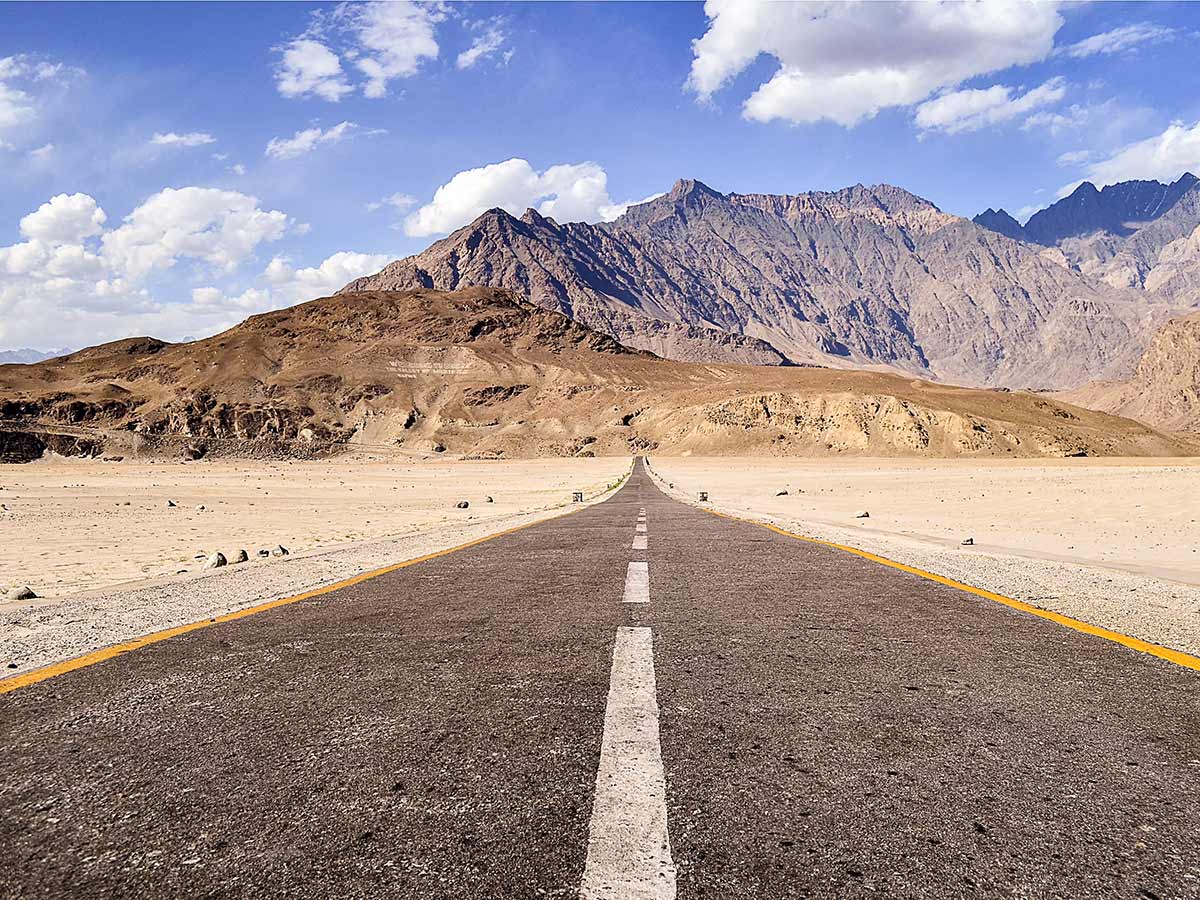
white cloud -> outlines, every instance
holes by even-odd
[[[47,143],[28,152],[28,156],[36,162],[41,162],[49,159],[56,149],[54,143]]]
[[[240,176],[244,176],[247,171],[246,166],[240,163],[236,163],[229,167],[229,171],[234,174]]]
[[[1056,164],[1060,166],[1072,166],[1080,164],[1087,161],[1091,156],[1091,152],[1087,150],[1079,150],[1065,152],[1059,155],[1056,160]]]
[[[1056,77],[1022,94],[1014,96],[1012,87],[997,85],[984,89],[969,89],[946,92],[917,106],[915,120],[918,126],[927,130],[939,130],[951,134],[975,130],[1012,120],[1037,108],[1056,103],[1066,95],[1066,84],[1064,78]]]
[[[51,245],[80,244],[87,238],[100,234],[108,216],[91,196],[81,193],[70,194],[58,194],[19,221],[22,235]]]
[[[952,87],[969,78],[1044,59],[1052,53],[1054,36],[1063,23],[1055,3],[1027,3],[1004,0],[986,3],[773,3],[762,0],[707,0],[708,31],[693,43],[694,57],[687,86],[705,101],[766,53],[780,63],[774,75],[751,94],[742,107],[745,118],[765,122],[779,118],[796,124],[829,119],[848,128],[886,108],[907,106],[920,102],[939,89]]]
[[[249,257],[259,244],[281,239],[291,223],[291,218],[279,211],[267,211],[259,208],[257,199],[239,192],[197,187],[165,189],[149,198],[131,213],[120,227],[103,235],[103,254],[113,268],[127,277],[141,278],[153,270],[169,268],[181,257],[202,260],[222,270],[229,270]]]
[[[1181,121],[1176,121],[1158,135],[1130,144],[1108,157],[1089,163],[1085,170],[1085,178],[1099,187],[1128,180],[1141,179],[1173,182],[1187,170],[1195,174],[1200,172],[1200,120],[1190,126]],[[1060,189],[1059,196],[1067,196],[1080,182],[1076,181]]]
[[[286,45],[282,52],[282,57],[275,73],[277,89],[282,96],[289,98],[299,98],[312,95],[331,102],[338,102],[344,95],[353,91],[343,70],[338,56],[321,42],[306,38],[298,38]]]
[[[473,67],[480,62],[503,49],[507,36],[498,23],[492,22],[484,32],[476,37],[469,48],[459,54],[456,60],[456,65],[459,70],[465,70]],[[511,57],[506,53],[502,57],[505,63]]]
[[[358,56],[354,64],[367,79],[363,92],[369,98],[386,97],[389,81],[409,77],[418,71],[423,61],[438,58],[439,48],[435,34],[436,25],[447,17],[446,9],[442,3],[420,3],[398,0],[394,2],[372,2],[339,7],[347,27],[356,36]]]
[[[499,207],[515,215],[534,205],[542,215],[554,217],[557,221],[610,221],[624,212],[631,202],[614,203],[607,191],[607,176],[603,168],[593,162],[552,166],[539,174],[525,159],[514,158],[502,162],[460,172],[436,190],[432,201],[409,215],[404,221],[404,230],[409,236],[422,237],[451,231],[469,222],[488,209]]]
[[[189,148],[215,143],[216,139],[212,135],[202,132],[195,132],[180,134],[174,132],[160,133],[156,132],[151,138],[150,143],[155,146],[165,146]]]
[[[386,206],[388,206],[402,212],[411,208],[419,202],[417,198],[411,195],[398,192],[385,197],[380,200],[368,202],[365,207],[368,212],[374,212]]]
[[[284,257],[274,257],[263,273],[276,295],[290,302],[299,302],[331,295],[354,279],[377,272],[393,259],[390,255],[368,254],[346,251],[339,251],[326,258],[319,266],[294,269]]]
[[[269,158],[281,160],[291,159],[310,152],[322,144],[338,143],[350,136],[358,127],[356,123],[344,121],[324,131],[318,126],[300,131],[290,138],[271,138],[263,154]]]
[[[72,77],[82,74],[82,70],[56,63],[40,60],[28,55],[0,57],[0,148],[11,148],[11,143],[3,138],[6,132],[11,136],[38,118],[39,97],[45,93],[47,85],[64,84]]]
[[[1122,52],[1146,43],[1159,43],[1173,38],[1175,30],[1150,23],[1143,22],[1128,25],[1095,35],[1060,49],[1060,53],[1072,58],[1082,58],[1097,54],[1112,54]]]

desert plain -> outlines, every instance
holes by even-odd
[[[0,661],[22,669],[131,637],[317,586],[570,510],[575,490],[598,503],[630,468],[630,457],[474,461],[442,457],[414,458],[359,453],[321,461],[206,460],[197,462],[89,461],[56,457],[0,470],[0,587],[29,586],[39,597],[0,605]],[[805,459],[651,456],[652,471],[667,492],[690,503],[707,490],[711,508],[868,551],[1177,649],[1200,651],[1200,459]],[[230,560],[243,548],[252,560],[213,571],[205,561],[218,550]],[[258,559],[260,549],[287,546],[289,556]]]

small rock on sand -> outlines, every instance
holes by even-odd
[[[961,540],[961,545],[966,546],[970,546],[974,544],[973,538],[969,537]]]
[[[461,500],[463,501],[459,501],[454,505],[459,509],[465,509],[469,508],[469,502],[465,500]]]
[[[195,507],[196,511],[205,511],[206,507],[203,505],[198,505]]]
[[[176,508],[177,504],[172,500],[168,500],[166,506],[169,508]]]
[[[776,492],[775,497],[785,496],[789,496],[789,490],[783,490]]]
[[[271,553],[270,549],[261,549],[257,552],[257,556],[261,558],[266,558],[270,557]]]
[[[6,599],[10,601],[19,601],[33,599],[37,598],[37,594],[27,586],[13,588],[7,592]]]
[[[247,551],[244,549],[239,549],[236,554],[232,562],[236,564],[248,561],[249,557]]]
[[[287,548],[281,545],[277,545],[271,552],[271,555],[278,557],[281,557],[289,555],[289,552]]]
[[[227,559],[221,552],[217,552],[209,556],[205,565],[206,568],[217,568],[227,566]]]
[[[863,510],[857,512],[854,517],[858,519],[871,517],[868,511]]]
[[[486,502],[489,503],[494,503],[494,500],[492,496],[487,496],[486,498]]]

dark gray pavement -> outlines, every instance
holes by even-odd
[[[908,574],[682,505],[660,494],[639,466],[626,486],[603,504],[321,597],[201,630],[0,696],[0,897],[548,897],[576,895],[584,863],[615,631],[620,625],[649,625],[653,633],[669,830],[681,897],[1200,897],[1200,681],[1196,673]],[[649,561],[650,604],[621,604],[629,560]],[[630,550],[639,505],[648,511],[648,551]]]

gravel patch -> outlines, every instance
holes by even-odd
[[[1086,566],[1054,560],[984,552],[972,546],[947,547],[898,536],[875,534],[862,530],[815,523],[791,517],[763,516],[739,507],[716,502],[702,503],[679,487],[673,489],[652,470],[659,487],[674,498],[693,505],[770,524],[796,534],[846,545],[1036,606],[1156,644],[1200,656],[1200,588],[1115,569]]]

